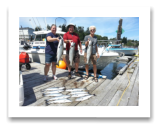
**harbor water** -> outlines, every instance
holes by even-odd
[[[105,68],[101,70],[97,70],[97,74],[100,75],[102,75],[106,76],[107,79],[111,79],[111,80],[115,78],[118,74],[119,70],[124,67],[127,63],[128,62],[123,61],[112,61],[112,62],[108,64]],[[93,70],[93,69],[92,67],[89,71],[89,73],[94,73]],[[81,71],[85,72],[85,69],[78,69]]]

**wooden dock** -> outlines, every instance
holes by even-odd
[[[90,92],[88,93],[93,94],[97,95],[92,97],[88,100],[86,100],[81,102],[75,101],[75,98],[68,98],[74,101],[70,103],[58,104],[51,104],[47,106],[118,106],[138,106],[139,104],[139,61],[137,60],[136,59],[122,75],[118,75],[112,80],[99,78],[97,83],[93,82],[91,77],[87,80],[83,80],[83,78],[73,76],[72,79],[68,80],[67,76],[69,71],[65,70],[59,69],[57,67],[56,74],[59,80],[53,80],[52,75],[52,73],[51,68],[48,74],[49,76],[47,83],[43,81],[44,75],[44,65],[37,63],[31,63],[31,69],[29,70],[24,69],[26,68],[22,68],[23,81],[24,85],[24,90],[25,100],[23,106],[46,106],[45,101],[47,99],[52,98],[50,97],[43,97],[41,91],[39,90],[44,89],[51,87],[61,87],[65,86],[67,89],[70,88],[85,88]],[[64,91],[63,94],[68,94],[69,92]]]

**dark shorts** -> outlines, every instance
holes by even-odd
[[[93,65],[96,65],[97,58],[95,54],[93,56],[93,53],[90,57],[90,61],[91,60]],[[84,61],[86,64],[87,60],[87,53],[84,53]]]
[[[45,63],[57,62],[56,54],[45,54]]]
[[[79,63],[80,59],[80,56],[78,51],[75,51],[74,58],[73,59],[74,63]],[[67,65],[68,64],[70,64],[69,57],[69,51],[66,51],[66,56],[65,57]]]

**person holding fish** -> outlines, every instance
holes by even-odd
[[[58,44],[59,42],[59,38],[57,34],[56,33],[56,25],[53,24],[51,27],[51,32],[47,34],[46,38],[46,42],[45,55],[45,60],[44,75],[45,73],[44,81],[47,81],[48,76],[47,75],[49,71],[50,66],[52,63],[52,67],[53,77],[56,81],[57,77],[55,74],[56,72],[56,64],[57,60],[56,56]]]
[[[75,76],[83,77],[78,73],[78,69],[80,58],[80,57],[78,49],[78,44],[80,48],[80,53],[82,53],[82,47],[79,36],[74,32],[75,26],[74,24],[69,24],[67,27],[68,32],[64,34],[63,39],[66,44],[66,57],[65,57],[68,68],[68,73],[69,71],[68,78],[69,79],[71,79],[71,71],[72,63],[74,60],[75,66]],[[73,52],[72,50],[73,48]]]
[[[85,66],[86,74],[85,79],[86,81],[89,77],[89,71],[88,73],[89,67],[89,60],[91,60],[93,65],[94,77],[94,81],[97,82],[98,82],[97,75],[97,68],[96,64],[97,58],[100,58],[98,51],[97,42],[97,37],[94,35],[96,31],[96,27],[95,26],[91,26],[89,27],[90,35],[85,36],[84,40],[85,42],[85,49],[84,58]],[[96,58],[96,54],[97,52],[97,56]]]

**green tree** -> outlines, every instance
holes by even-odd
[[[39,26],[38,25],[35,29],[35,31],[39,31],[43,29]]]
[[[51,26],[47,24],[47,30],[51,30]]]

